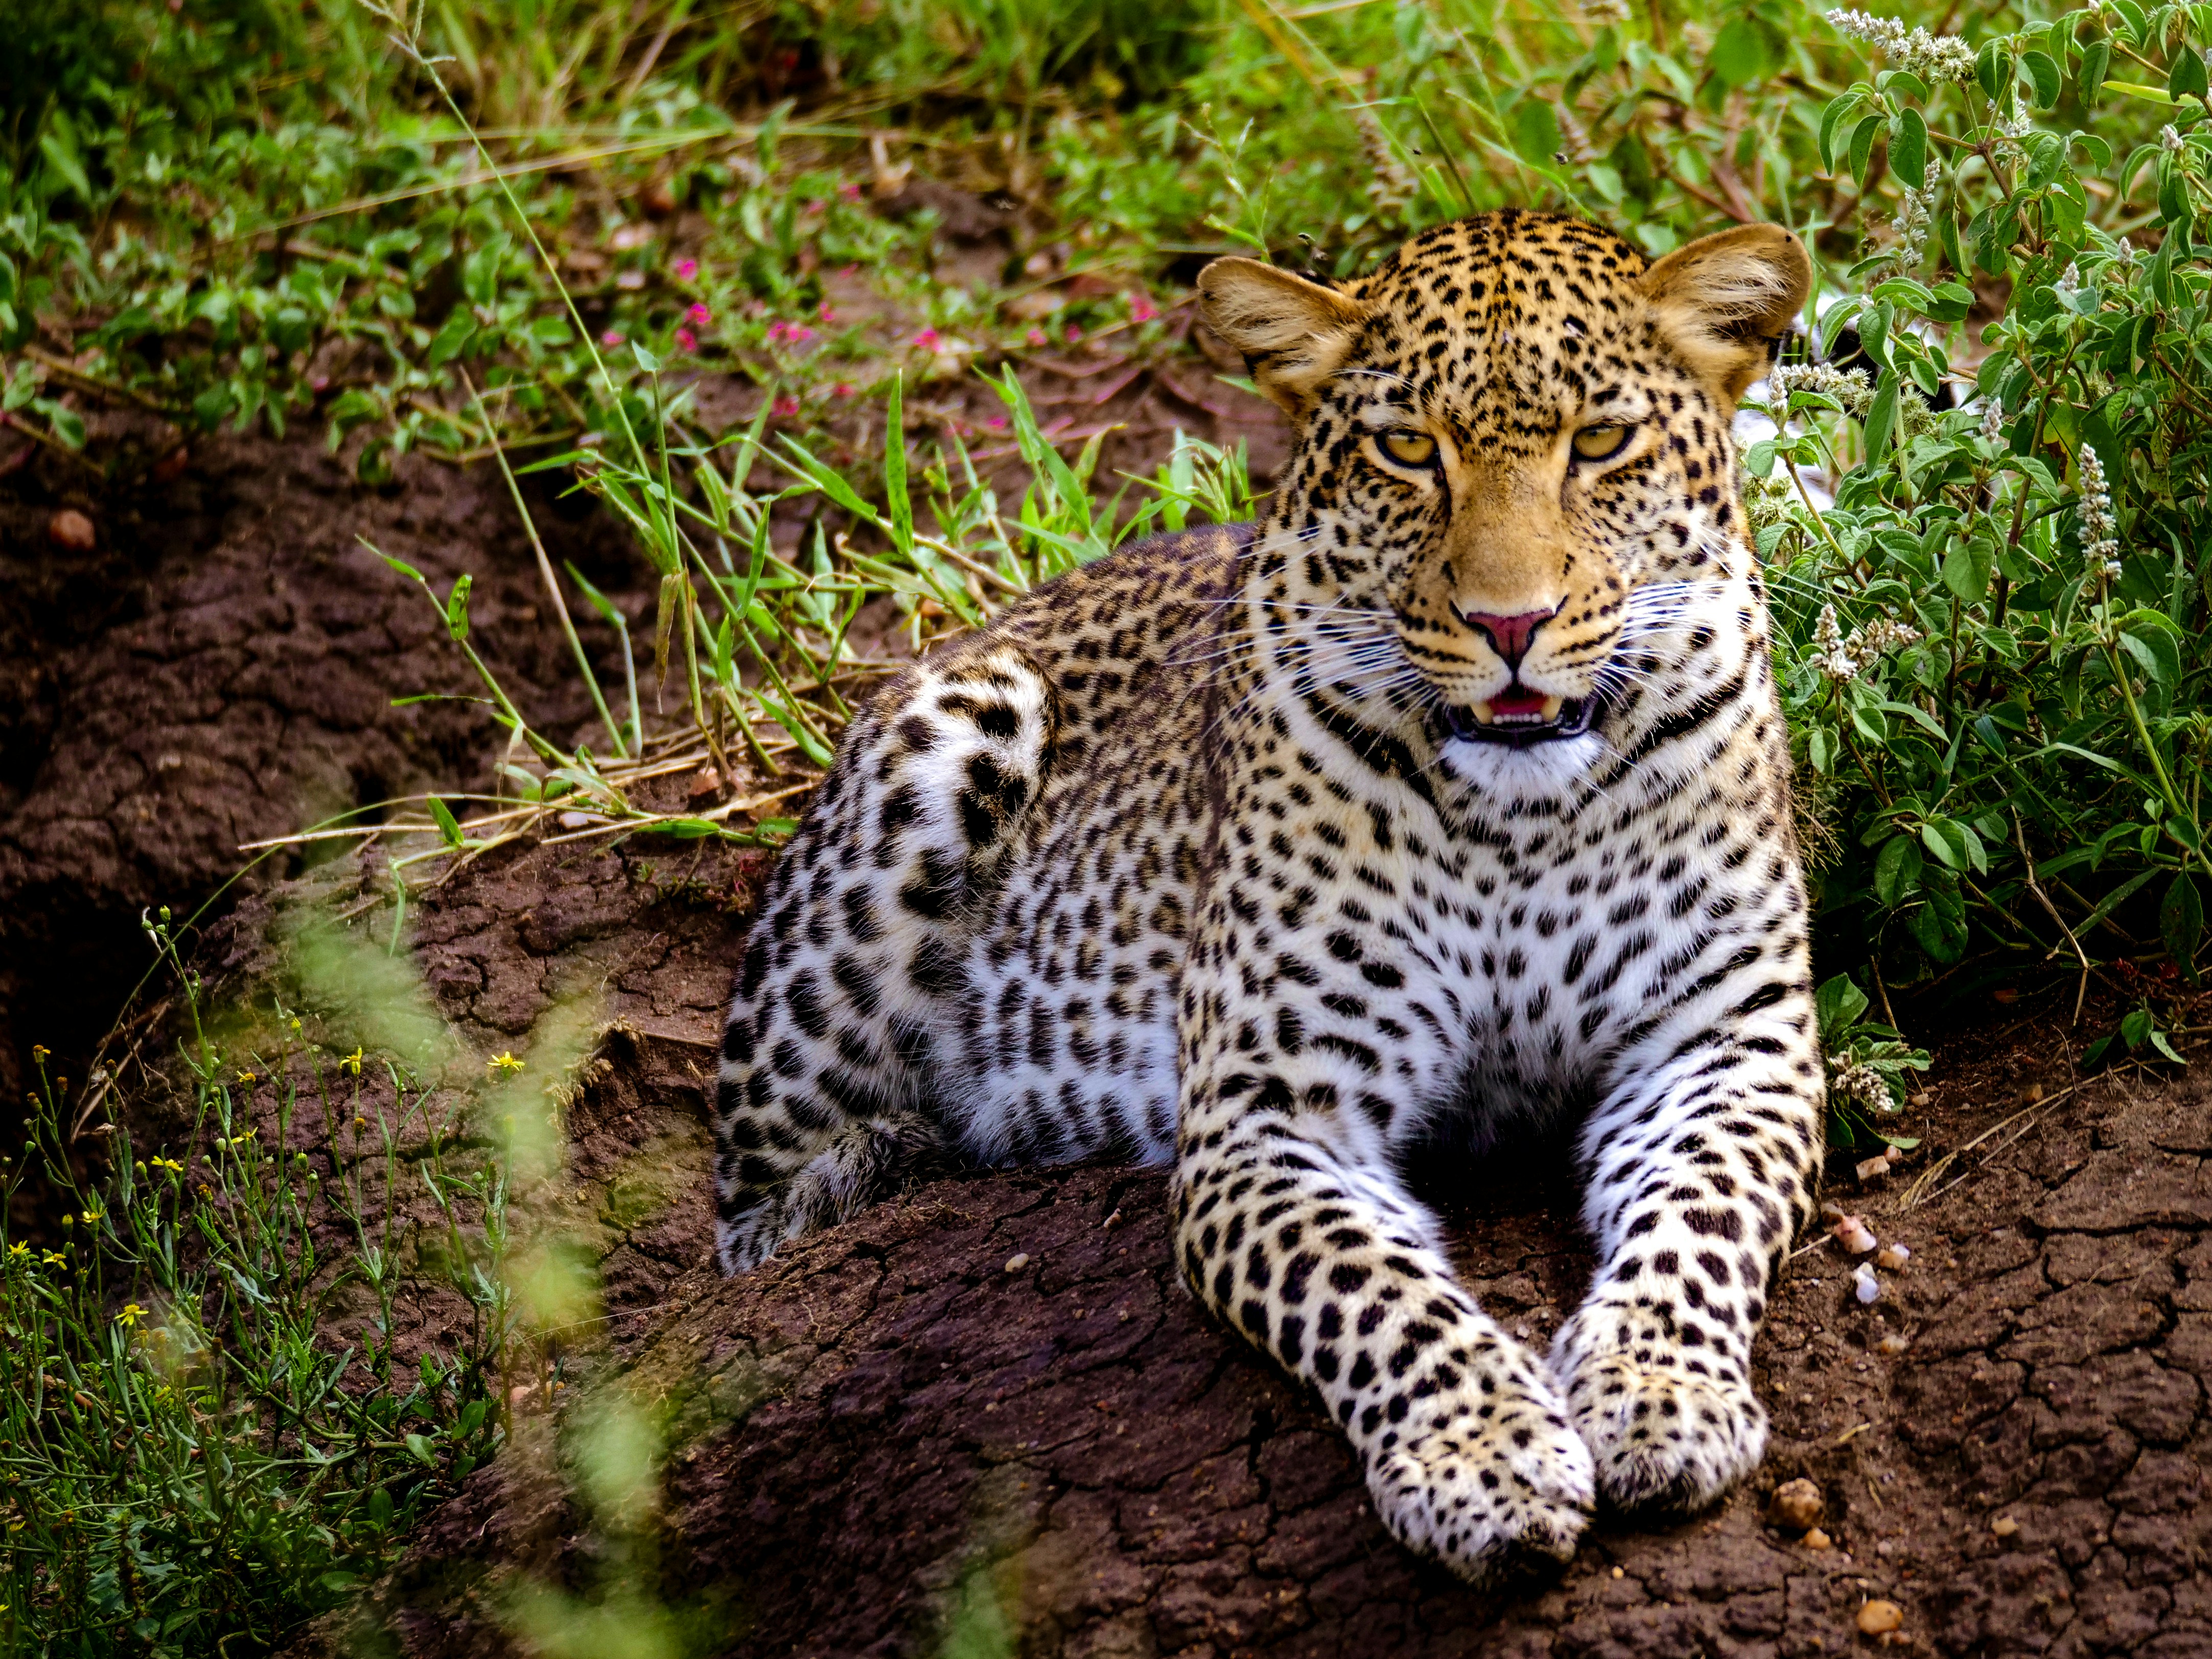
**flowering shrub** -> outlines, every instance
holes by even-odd
[[[1854,290],[1820,317],[1816,366],[1784,366],[1770,380],[1770,411],[1783,430],[1747,451],[1747,507],[1771,573],[1789,711],[1816,830],[1821,925],[1830,968],[1861,961],[1884,988],[1937,976],[1959,986],[2055,961],[2087,980],[2099,960],[2163,953],[2168,984],[2197,976],[2207,871],[2204,764],[2212,743],[2212,142],[2204,54],[2212,8],[2094,1],[2057,19],[1972,43],[1847,10],[1828,18],[1887,61],[1828,105],[1818,131],[1823,162],[1859,182],[1863,219],[1884,191],[1895,198],[1887,234],[1850,270]],[[2120,1042],[2172,1054],[2154,1018],[2130,1018]],[[1863,369],[1834,362],[1855,333]]]

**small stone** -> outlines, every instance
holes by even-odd
[[[1870,1305],[1881,1297],[1881,1287],[1872,1268],[1868,1263],[1861,1262],[1855,1271],[1853,1278],[1854,1295],[1862,1305]]]
[[[2014,1517],[2002,1516],[1991,1522],[1990,1532],[1999,1539],[2009,1539],[2016,1535],[2020,1530],[2019,1523]]]
[[[1923,1090],[1913,1093],[1908,1097],[1909,1103],[1916,1107],[1925,1107],[1931,1103],[1932,1094],[1929,1091]]]
[[[1767,1509],[1768,1518],[1777,1525],[1801,1533],[1814,1528],[1824,1516],[1825,1500],[1819,1486],[1808,1479],[1798,1478],[1781,1485],[1771,1496]]]
[[[48,538],[56,547],[70,551],[82,552],[92,550],[98,542],[95,526],[88,516],[76,509],[64,508],[52,514],[46,527]]]
[[[1900,1243],[1893,1242],[1882,1247],[1875,1257],[1875,1265],[1886,1270],[1895,1271],[1903,1268],[1911,1255],[1910,1249]]]
[[[1882,1636],[1899,1629],[1903,1622],[1903,1610],[1898,1604],[1884,1599],[1873,1599],[1863,1604],[1856,1614],[1856,1626],[1862,1633],[1870,1636]]]
[[[1611,1569],[1610,1576],[1616,1580],[1622,1579],[1625,1576],[1624,1569],[1617,1565]]]
[[[1886,1357],[1894,1357],[1906,1352],[1910,1346],[1910,1340],[1902,1334],[1891,1334],[1881,1338],[1874,1344],[1875,1352]]]
[[[1893,1165],[1893,1160],[1884,1153],[1859,1162],[1856,1166],[1856,1179],[1863,1184],[1888,1174]]]
[[[1806,1532],[1802,1541],[1807,1548],[1815,1551],[1825,1551],[1830,1548],[1832,1541],[1826,1532],[1817,1526]]]
[[[701,769],[690,781],[686,793],[687,801],[696,802],[704,799],[718,797],[723,793],[724,782],[720,772],[711,765]]]
[[[557,815],[556,823],[560,828],[566,830],[578,830],[586,827],[590,822],[587,813],[579,811],[571,810],[563,811]]]
[[[2024,1104],[2033,1104],[2040,1102],[2044,1097],[2045,1091],[2043,1085],[2038,1083],[2028,1085],[2022,1092],[2021,1100]]]
[[[1846,1252],[1854,1255],[1863,1254],[1875,1249],[1878,1241],[1863,1217],[1856,1214],[1845,1214],[1835,1224],[1834,1234],[1838,1243]]]
[[[1010,1274],[1020,1272],[1030,1264],[1030,1257],[1027,1253],[1018,1253],[1008,1259],[1004,1267],[1004,1271]]]

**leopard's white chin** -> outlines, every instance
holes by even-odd
[[[1453,777],[1486,794],[1525,796],[1564,794],[1594,768],[1604,751],[1604,742],[1595,732],[1585,732],[1521,746],[1448,737],[1439,748],[1444,770]]]

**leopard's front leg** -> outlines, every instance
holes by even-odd
[[[1183,1090],[1176,1188],[1176,1250],[1186,1280],[1212,1310],[1317,1392],[1358,1452],[1377,1514],[1402,1543],[1474,1579],[1516,1550],[1571,1558],[1595,1500],[1590,1459],[1542,1362],[1482,1314],[1436,1245],[1432,1218],[1406,1194],[1386,1152],[1385,1126],[1413,1108],[1424,1073],[1408,1053],[1441,1059],[1433,1042],[1383,1054],[1356,1012],[1375,984],[1275,981],[1276,1006],[1256,1005],[1242,972],[1208,975],[1202,947],[1186,968],[1182,1010]],[[1395,1010],[1419,1005],[1419,994],[1389,1000]]]
[[[1598,1243],[1599,1263],[1588,1298],[1554,1340],[1552,1370],[1566,1390],[1572,1420],[1595,1457],[1599,1489],[1615,1504],[1701,1507],[1758,1465],[1765,1449],[1768,1419],[1751,1385],[1751,1347],[1786,1249],[1812,1212],[1825,1094],[1808,994],[1795,992],[1755,1013],[1717,1020],[1701,1042],[1655,1036],[1644,1066],[1630,1062],[1583,1134],[1589,1181],[1584,1218]]]

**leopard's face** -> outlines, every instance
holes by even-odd
[[[1246,261],[1221,261],[1200,280],[1210,322],[1247,352],[1260,381],[1303,425],[1274,514],[1285,602],[1387,617],[1397,647],[1396,678],[1437,706],[1453,737],[1526,746],[1579,736],[1601,712],[1624,637],[1669,608],[1665,598],[1742,545],[1728,428],[1735,403],[1802,303],[1810,270],[1794,237],[1758,226],[1697,243],[1654,266],[1610,232],[1571,218],[1507,212],[1431,228],[1358,283],[1332,290]]]

